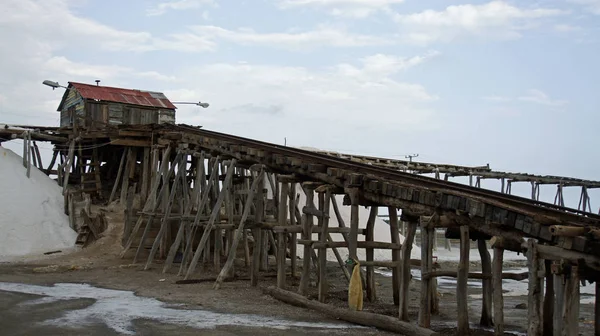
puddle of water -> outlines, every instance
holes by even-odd
[[[93,325],[99,322],[104,323],[109,327],[119,333],[133,335],[135,332],[132,321],[138,319],[146,319],[168,324],[173,324],[200,329],[213,329],[218,326],[261,327],[278,329],[303,328],[338,329],[355,328],[361,327],[343,323],[336,324],[330,323],[317,323],[288,320],[258,315],[217,313],[205,310],[191,310],[170,308],[183,305],[168,305],[156,299],[136,296],[133,292],[100,288],[85,284],[58,283],[51,287],[25,284],[0,282],[0,290],[5,291],[45,296],[41,298],[24,302],[23,305],[33,305],[85,298],[97,300],[95,303],[86,308],[67,311],[61,317],[41,322],[45,324],[63,327]]]

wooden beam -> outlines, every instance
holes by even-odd
[[[429,329],[419,327],[410,323],[404,322],[389,316],[358,311],[353,311],[346,309],[337,308],[330,305],[321,303],[316,301],[309,300],[300,295],[271,286],[265,289],[266,293],[281,301],[297,306],[315,310],[337,319],[346,321],[366,326],[374,327],[404,335],[421,336],[429,336],[437,335],[439,334]]]

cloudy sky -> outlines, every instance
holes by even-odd
[[[403,158],[406,154],[419,153],[419,160],[470,165],[490,164],[493,169],[570,176],[600,180],[599,161],[595,152],[600,136],[594,131],[599,123],[600,96],[598,92],[600,37],[600,0],[481,1],[351,0],[183,0],[169,1],[3,0],[0,15],[0,122],[43,125],[58,125],[57,106],[63,92],[40,85],[43,80],[92,82],[100,78],[102,85],[162,91],[173,101],[207,101],[210,108],[180,106],[176,121],[282,144],[317,147],[330,150]]]

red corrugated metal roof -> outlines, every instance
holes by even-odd
[[[69,82],[69,87],[73,87],[80,93],[83,98],[122,103],[128,104],[170,109],[176,109],[176,107],[169,101],[165,95],[159,92],[144,91],[140,90],[119,88],[113,87],[92,85],[74,82]]]

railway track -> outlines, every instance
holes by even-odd
[[[521,209],[528,212],[539,213],[569,222],[585,224],[600,228],[600,215],[531,199],[466,185],[454,182],[441,180],[425,176],[417,175],[377,166],[355,162],[346,159],[299,149],[217,132],[186,125],[177,125],[180,130],[193,133],[204,137],[216,139],[233,144],[247,146],[290,157],[295,157],[309,162],[323,164],[364,174],[373,175],[402,183],[410,184],[434,191],[438,191],[459,196],[483,198],[505,204],[510,207]]]

